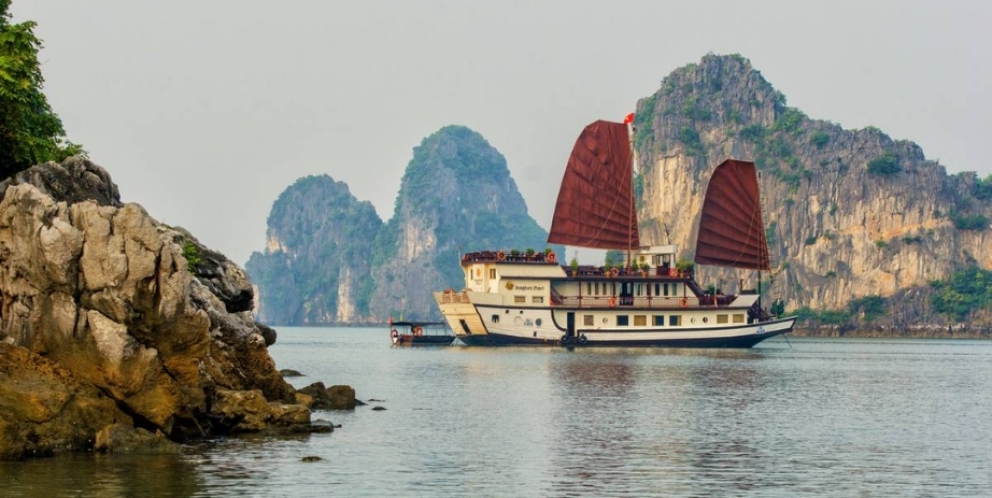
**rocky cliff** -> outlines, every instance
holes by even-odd
[[[204,247],[186,231],[158,223],[136,203],[121,204],[116,187],[103,169],[85,160],[73,157],[60,164],[50,163],[30,168],[0,184],[0,458],[49,453],[59,449],[92,449],[138,431],[137,438],[182,440],[243,430],[258,430],[269,425],[309,426],[309,409],[296,402],[295,390],[281,378],[266,349],[275,339],[274,331],[254,323],[251,311],[253,294],[246,273],[221,255]]]
[[[302,178],[284,191],[275,202],[268,219],[267,247],[264,253],[254,253],[246,265],[260,291],[258,316],[267,323],[303,325],[335,323],[361,323],[369,320],[370,267],[373,242],[383,224],[369,201],[360,202],[350,192],[346,184],[324,175]]]
[[[344,324],[384,322],[392,316],[413,319],[440,318],[430,292],[447,288],[461,288],[464,284],[458,253],[486,249],[544,249],[547,233],[528,215],[526,205],[507,169],[505,158],[479,134],[462,126],[447,126],[425,139],[415,149],[403,177],[391,220],[382,225],[367,202],[360,202],[347,192],[347,187],[326,177],[300,180],[279,197],[269,218],[268,245],[265,253],[254,253],[246,266],[259,287],[260,319],[272,324]]]
[[[988,187],[972,173],[948,175],[942,165],[927,159],[917,143],[893,139],[874,127],[848,131],[830,122],[813,119],[786,104],[786,99],[744,57],[707,55],[700,62],[676,70],[663,80],[658,92],[638,102],[636,120],[642,191],[639,207],[644,242],[681,244],[685,258],[691,259],[697,219],[710,172],[727,157],[754,161],[758,165],[773,265],[771,295],[785,299],[786,308],[844,309],[851,300],[873,295],[886,299],[882,320],[897,326],[927,320],[942,322],[947,319],[929,312],[930,281],[940,280],[971,264],[992,270],[992,232],[987,224],[992,215],[992,203],[982,190]],[[705,269],[702,277],[734,289],[740,273]]]

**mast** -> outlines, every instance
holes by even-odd
[[[631,195],[630,200],[630,219],[635,219],[636,201],[636,190],[635,186],[636,182],[637,166],[637,153],[635,145],[634,136],[635,129],[634,124],[635,113],[629,113],[624,119],[624,123],[627,127],[628,133],[628,141],[631,161],[630,166]],[[628,231],[627,262],[627,270],[629,271],[632,261],[632,234]]]

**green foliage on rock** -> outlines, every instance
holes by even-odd
[[[945,314],[958,321],[963,321],[973,312],[981,309],[992,310],[992,271],[985,270],[975,266],[954,272],[949,279],[941,281],[934,281],[929,284],[935,289],[930,299],[935,311]]]
[[[0,0],[0,179],[6,178],[33,165],[48,161],[61,161],[67,157],[84,152],[81,147],[68,141],[61,121],[51,108],[42,90],[44,81],[38,59],[38,53],[43,43],[33,34],[36,23],[29,21],[17,24],[11,23],[9,11],[10,0]]]
[[[847,323],[851,320],[851,313],[845,310],[814,310],[808,307],[803,307],[798,309],[794,312],[799,322],[811,323],[826,325],[837,325]]]
[[[955,213],[952,216],[952,221],[957,229],[962,230],[982,231],[990,227],[988,218],[980,214],[966,215]]]
[[[875,319],[887,315],[887,302],[885,298],[877,295],[870,295],[852,300],[848,303],[848,308],[851,315],[855,315],[859,313],[863,313],[864,320],[869,322]]]
[[[992,174],[989,174],[984,180],[980,178],[976,181],[974,195],[977,199],[984,200],[992,199]]]
[[[900,173],[902,169],[896,157],[889,152],[870,161],[867,166],[867,170],[869,174],[885,177],[894,175]]]
[[[759,124],[752,124],[744,127],[738,132],[738,136],[743,139],[753,143],[759,143],[763,141],[767,133],[765,127]]]
[[[808,118],[803,112],[795,108],[787,108],[785,112],[780,115],[773,126],[773,131],[779,131],[795,135],[800,134],[802,130],[801,128],[802,122],[808,119]]]
[[[822,131],[816,131],[811,138],[811,142],[817,149],[821,149],[828,144],[830,140],[830,135]]]
[[[183,255],[187,262],[188,269],[193,272],[195,268],[202,260],[198,247],[192,241],[185,241],[183,247]]]

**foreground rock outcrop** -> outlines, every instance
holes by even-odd
[[[246,273],[222,255],[204,247],[186,231],[156,222],[139,204],[120,202],[118,191],[105,170],[82,158],[71,158],[60,164],[52,163],[36,166],[0,183],[0,452],[0,459],[94,447],[97,432],[103,431],[102,449],[110,452],[113,439],[144,440],[154,433],[174,441],[240,431],[257,431],[276,426],[309,426],[309,409],[297,403],[294,389],[282,379],[266,349],[275,339],[274,331],[255,324],[252,314],[253,291]],[[121,426],[147,430],[128,436]]]

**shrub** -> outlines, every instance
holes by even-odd
[[[975,265],[966,269],[954,272],[948,280],[931,282],[930,285],[936,289],[930,299],[935,311],[946,314],[958,321],[964,320],[968,314],[978,309],[992,309],[992,271],[983,270]]]
[[[960,215],[956,214],[952,216],[955,227],[961,230],[966,230],[981,231],[986,229],[989,225],[989,220],[984,216],[980,214],[972,215]]]
[[[826,133],[822,131],[817,131],[812,135],[811,141],[817,149],[821,149],[830,141],[830,136]]]
[[[183,245],[183,255],[187,262],[187,267],[189,271],[194,271],[196,267],[202,260],[199,250],[195,244],[190,241],[185,241]]]
[[[795,108],[787,108],[785,112],[779,116],[774,125],[772,130],[786,132],[795,135],[801,132],[801,124],[807,117],[803,112]]]
[[[814,235],[809,237],[805,240],[805,245],[810,246],[808,245],[812,245],[816,243],[818,239],[818,237]]]
[[[829,271],[825,274],[824,275],[825,278],[836,278],[837,275],[835,271],[831,270],[832,271]]]
[[[878,295],[871,295],[855,299],[849,302],[848,306],[851,316],[860,312],[864,313],[864,317],[866,321],[871,321],[887,314],[886,307],[886,299]]]
[[[902,170],[895,156],[889,153],[887,153],[872,160],[868,164],[867,169],[868,173],[879,176],[892,176],[902,171]]]
[[[754,143],[758,143],[763,141],[766,134],[766,130],[761,124],[754,124],[743,127],[739,132],[738,135],[741,139]]]
[[[699,134],[693,127],[682,127],[679,134],[679,138],[686,146],[688,155],[692,156],[702,151],[703,147],[700,138]]]
[[[976,183],[975,188],[974,194],[976,198],[984,200],[992,199],[992,173],[984,179],[978,179]]]

